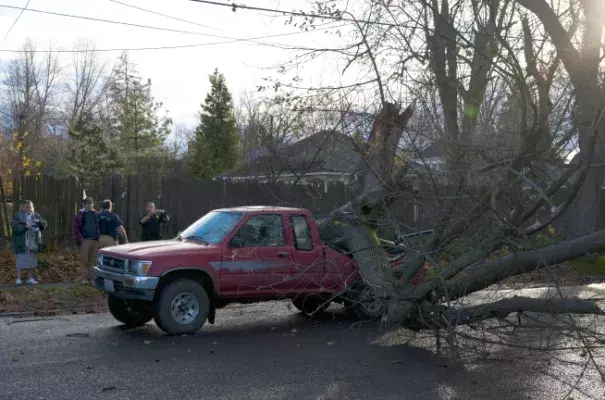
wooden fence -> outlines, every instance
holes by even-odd
[[[72,223],[73,217],[81,205],[84,193],[94,198],[97,208],[103,199],[111,199],[114,203],[114,210],[122,218],[130,240],[138,241],[142,234],[137,220],[144,213],[145,201],[154,201],[157,207],[168,211],[172,218],[165,228],[164,237],[172,237],[209,211],[218,208],[245,205],[272,205],[291,206],[307,208],[317,217],[324,216],[336,207],[352,199],[350,191],[344,184],[331,184],[326,191],[323,186],[293,186],[277,184],[243,183],[181,179],[173,177],[148,176],[114,176],[104,181],[97,187],[84,187],[74,178],[60,179],[50,176],[31,176],[14,179],[11,186],[4,184],[4,191],[0,191],[0,249],[5,248],[10,240],[10,217],[24,199],[32,200],[37,211],[47,220],[49,224],[44,236],[47,243],[63,247],[73,247]],[[392,237],[396,232],[405,233],[433,228],[447,209],[442,201],[430,195],[432,189],[420,187],[418,192],[402,193],[389,210],[388,220],[377,229],[382,237]],[[572,214],[563,217],[553,224],[558,232],[564,235]],[[467,212],[475,202],[468,200],[456,205],[456,212]],[[605,211],[599,217],[599,228],[605,228]],[[605,195],[601,195],[601,203],[605,205]],[[441,196],[449,192],[445,187]],[[487,220],[484,229],[490,229]]]
[[[122,218],[130,240],[135,241],[140,239],[142,233],[137,219],[143,214],[146,201],[154,201],[157,208],[165,209],[172,217],[165,230],[165,237],[174,237],[180,231],[212,209],[244,205],[268,205],[305,207],[320,217],[350,199],[346,186],[339,184],[330,185],[326,191],[324,187],[300,186],[293,187],[279,184],[237,183],[218,181],[209,181],[142,176],[112,176],[97,187],[84,187],[74,178],[60,179],[50,176],[28,176],[14,179],[11,191],[5,194],[4,202],[8,210],[5,214],[0,196],[0,248],[5,247],[9,240],[9,226],[12,213],[11,200],[14,204],[16,209],[25,199],[34,201],[35,208],[48,222],[48,228],[45,232],[45,242],[65,248],[73,245],[72,224],[73,217],[82,204],[83,194],[93,197],[97,209],[102,200],[111,199],[114,203],[114,211]]]

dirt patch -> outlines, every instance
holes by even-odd
[[[107,311],[107,305],[106,295],[97,290],[91,286],[81,285],[64,288],[43,289],[34,287],[22,287],[0,291],[0,313],[5,312],[34,312],[38,315],[53,315],[57,313],[97,313]]]
[[[42,283],[51,283],[74,282],[82,278],[79,269],[79,263],[78,254],[72,251],[62,250],[52,250],[47,252],[39,254],[38,268],[35,271],[35,276],[38,281]],[[0,251],[0,283],[14,283],[16,278],[15,269],[15,255],[9,251]]]

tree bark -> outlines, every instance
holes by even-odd
[[[605,229],[590,235],[545,248],[527,252],[511,254],[499,260],[488,262],[472,268],[473,272],[469,275],[451,280],[438,289],[438,294],[447,296],[449,300],[454,300],[490,286],[508,277],[529,272],[562,262],[582,257],[587,254],[605,249]]]
[[[468,325],[495,318],[503,319],[512,313],[525,312],[556,314],[565,314],[569,313],[580,314],[605,315],[604,311],[591,300],[558,298],[541,299],[515,296],[490,303],[462,308],[443,309],[427,307],[427,314],[418,320],[409,323],[409,327],[416,329],[445,329],[452,326]]]
[[[605,134],[604,124],[601,117],[605,103],[599,85],[598,74],[603,31],[605,20],[605,8],[602,4],[602,0],[585,0],[580,2],[584,13],[583,32],[581,51],[575,48],[570,36],[549,4],[544,0],[516,0],[519,4],[533,13],[540,19],[551,39],[569,75],[576,94],[576,123],[579,135],[580,155],[592,153],[592,164],[602,164],[605,160],[604,138]],[[570,210],[579,214],[574,216],[575,222],[568,233],[568,237],[575,238],[594,232],[597,228],[598,203],[605,174],[603,167],[589,167],[591,169]],[[590,138],[597,132],[597,139],[593,146]]]
[[[385,211],[390,201],[389,197],[392,193],[392,185],[394,177],[396,149],[407,124],[413,113],[413,106],[409,106],[401,113],[395,104],[385,103],[382,109],[375,119],[366,148],[361,167],[363,184],[360,196],[356,199],[331,213],[329,217],[318,222],[323,241],[342,240],[351,251],[363,280],[374,289],[374,294],[381,298],[395,298],[395,286],[396,280],[393,275],[393,269],[387,254],[383,249],[372,227],[372,222]]]

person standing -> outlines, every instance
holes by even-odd
[[[26,284],[35,284],[39,283],[34,279],[32,272],[37,266],[37,254],[42,245],[42,237],[41,232],[46,228],[47,223],[34,209],[33,201],[26,200],[23,204],[21,209],[12,219],[11,223],[13,238],[13,246],[16,256],[16,285],[22,285],[22,270],[27,270],[28,278]]]
[[[97,213],[93,208],[94,203],[92,198],[88,197],[84,201],[84,208],[78,211],[74,218],[72,226],[73,234],[77,245],[79,249],[80,259],[80,263],[82,278],[82,283],[85,284],[92,282],[92,268],[95,264],[99,247],[99,226],[96,219]]]
[[[128,239],[120,217],[112,211],[112,204],[111,200],[104,200],[101,204],[101,212],[97,214],[96,218],[99,229],[100,236],[99,237],[99,248],[101,249],[107,247],[118,245],[118,237],[120,237],[122,243],[128,243]]]
[[[146,207],[147,212],[139,218],[139,222],[143,230],[142,237],[142,241],[149,241],[160,240],[162,239],[161,230],[161,224],[168,222],[170,219],[164,210],[156,210],[154,202],[149,201]]]

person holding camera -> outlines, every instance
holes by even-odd
[[[169,215],[163,210],[156,210],[154,202],[149,201],[146,207],[147,212],[139,218],[139,222],[143,230],[142,237],[142,241],[153,241],[162,239],[161,230],[161,224],[168,222],[170,219]]]

